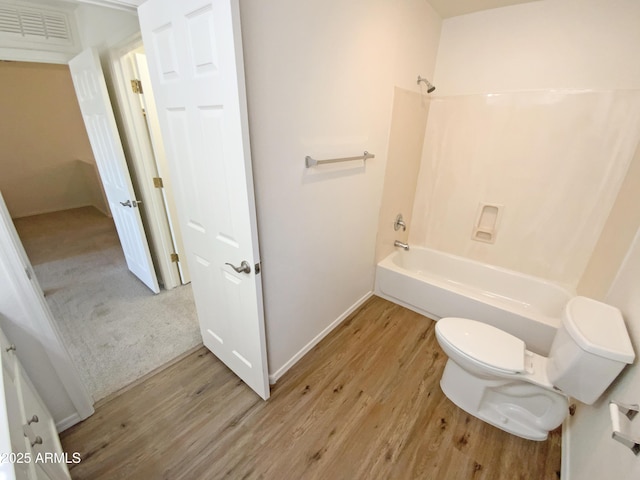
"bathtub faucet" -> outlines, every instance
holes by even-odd
[[[409,246],[407,243],[402,242],[398,240],[397,239],[394,243],[395,248],[396,247],[400,247],[407,251],[408,251],[410,247]]]
[[[406,231],[406,224],[403,218],[402,214],[398,214],[395,220],[394,225],[394,231],[398,231],[401,227],[403,231]]]

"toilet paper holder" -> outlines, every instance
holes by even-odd
[[[610,414],[613,432],[612,434],[612,438],[629,448],[636,456],[640,454],[640,439],[635,439],[630,435],[621,431],[620,420],[620,414],[626,416],[628,420],[633,420],[640,410],[640,406],[637,404],[627,404],[611,400],[609,404]]]

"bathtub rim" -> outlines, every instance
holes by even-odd
[[[489,269],[498,272],[517,276],[524,279],[544,284],[564,293],[570,298],[577,295],[575,288],[567,284],[546,279],[529,274],[465,257],[429,247],[417,246],[411,246],[409,252],[417,250],[422,250],[431,252],[455,260],[474,264],[476,266]],[[376,266],[383,266],[395,271],[401,270],[403,272],[408,272],[418,280],[422,276],[414,271],[403,268],[393,261],[393,259],[408,252],[396,250],[378,262]],[[428,276],[435,279],[438,275],[428,275],[428,273],[423,276]]]
[[[376,274],[374,292],[377,295],[436,321],[448,315],[439,315],[427,309],[428,306],[419,303],[415,304],[411,303],[384,286],[390,279],[381,280],[379,269],[385,270],[385,274],[403,277],[408,280],[426,284],[430,288],[438,289],[453,295],[458,295],[464,298],[469,302],[476,302],[485,305],[489,308],[503,311],[539,324],[546,330],[550,328],[555,332],[560,326],[566,303],[576,295],[575,291],[557,283],[545,279],[480,262],[426,247],[413,247],[417,250],[425,250],[463,262],[471,262],[482,268],[487,267],[508,275],[518,275],[528,280],[553,289],[566,298],[557,313],[551,315],[540,310],[534,304],[532,309],[521,306],[516,302],[512,303],[482,293],[489,291],[470,285],[458,285],[443,281],[441,275],[425,273],[421,273],[403,268],[394,261],[395,256],[402,255],[405,251],[396,251],[387,256],[376,265]],[[549,345],[542,348],[536,348],[536,353],[548,351]],[[440,308],[434,306],[436,311]],[[480,320],[490,323],[486,320]]]

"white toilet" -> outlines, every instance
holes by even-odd
[[[635,355],[620,311],[616,308],[585,297],[574,297],[566,305],[561,325],[554,338],[548,358],[528,351],[523,341],[493,326],[469,319],[449,317],[440,319],[436,325],[436,337],[441,347],[449,357],[440,384],[445,395],[460,408],[477,417],[512,434],[531,440],[546,440],[549,431],[560,426],[568,412],[568,395],[589,405],[595,402],[627,364],[633,363]]]

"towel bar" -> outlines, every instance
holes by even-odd
[[[375,158],[375,155],[368,152],[364,151],[363,155],[350,157],[336,158],[332,159],[318,160],[314,159],[310,156],[305,156],[305,161],[306,169],[317,165],[340,162],[358,160],[366,160],[371,158]]]

